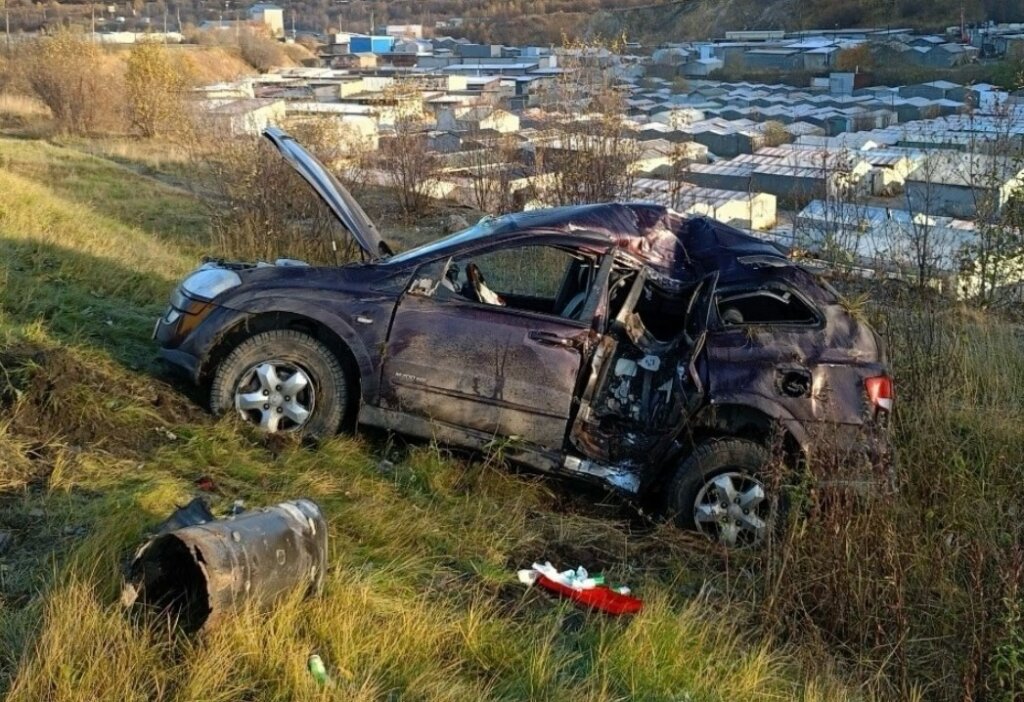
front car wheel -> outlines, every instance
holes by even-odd
[[[211,388],[210,405],[215,415],[236,412],[245,421],[268,433],[294,433],[307,438],[321,438],[336,433],[341,424],[348,401],[348,382],[338,358],[318,340],[307,334],[293,330],[274,330],[253,335],[237,346],[217,367]]]

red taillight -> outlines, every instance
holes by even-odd
[[[873,406],[877,410],[883,410],[887,412],[892,410],[894,397],[892,379],[888,376],[878,376],[865,379],[865,387],[869,398]]]

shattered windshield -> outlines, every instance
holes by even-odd
[[[434,254],[471,241],[484,238],[496,230],[498,226],[506,221],[506,217],[488,217],[483,218],[469,228],[390,257],[381,263],[388,265],[401,264],[423,257],[429,257]]]

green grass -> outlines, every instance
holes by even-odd
[[[747,628],[750,613],[704,582],[719,582],[720,560],[691,537],[668,528],[639,525],[621,507],[541,479],[385,437],[337,437],[315,451],[287,442],[269,442],[228,420],[217,422],[154,373],[149,331],[174,282],[195,263],[208,236],[201,206],[186,193],[136,169],[70,147],[0,138],[0,527],[14,535],[14,545],[0,556],[0,688],[9,700],[523,700],[858,700],[831,675],[828,660],[814,661]],[[201,476],[214,481],[213,510],[223,512],[238,498],[253,506],[305,495],[322,504],[330,524],[330,568],[322,598],[290,600],[270,613],[245,612],[216,631],[192,639],[131,623],[118,604],[121,566],[152,526],[195,494]],[[517,584],[514,571],[536,559],[603,569],[614,580],[629,583],[648,605],[641,616],[627,620],[595,616]],[[322,655],[337,686],[319,690],[304,668],[311,651]]]
[[[13,534],[14,545],[0,556],[0,689],[9,700],[518,700],[522,699],[621,700],[1016,700],[1024,698],[1024,535],[1020,486],[1024,473],[1024,336],[1019,325],[917,299],[887,299],[858,306],[887,340],[897,385],[895,493],[861,501],[827,491],[814,491],[791,516],[793,527],[761,554],[725,555],[692,535],[648,522],[615,501],[501,466],[499,454],[473,459],[379,434],[337,437],[315,450],[253,434],[230,420],[217,421],[157,374],[149,332],[173,285],[209,247],[205,209],[179,182],[188,172],[153,144],[129,147],[0,139],[0,528]],[[322,504],[330,524],[330,569],[322,598],[288,601],[269,613],[245,612],[219,629],[192,639],[131,623],[118,604],[121,567],[150,528],[196,494],[200,477],[214,481],[213,510],[223,514],[237,498],[253,506],[305,495]],[[639,617],[622,620],[589,614],[516,583],[514,572],[538,559],[598,570],[632,586],[648,605]],[[337,686],[319,690],[304,668],[311,651],[322,655]],[[389,239],[420,241],[435,223],[404,223],[398,232],[385,222]],[[828,464],[810,465],[811,477],[830,477]]]

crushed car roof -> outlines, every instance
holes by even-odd
[[[592,204],[540,209],[494,217],[486,217],[471,228],[395,256],[384,241],[377,228],[352,196],[325,166],[288,134],[278,128],[268,127],[262,134],[279,149],[282,155],[311,186],[355,239],[371,262],[394,265],[418,261],[478,242],[482,244],[536,234],[570,234],[583,249],[588,242],[601,251],[613,246],[632,255],[667,278],[681,282],[693,281],[713,271],[730,278],[772,259],[775,265],[788,265],[784,252],[778,247],[718,221],[703,217],[686,217],[662,205],[640,202]]]
[[[693,280],[713,271],[729,274],[740,268],[749,268],[752,261],[772,261],[776,265],[790,265],[788,258],[778,246],[706,217],[685,217],[664,206],[647,203],[606,203],[533,210],[496,217],[486,217],[473,227],[393,257],[386,263],[397,264],[427,258],[467,245],[514,239],[527,234],[569,234],[582,245],[591,244],[598,250],[613,246],[627,252],[660,272],[676,280]]]

